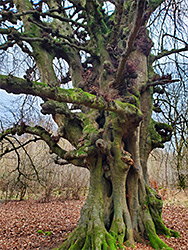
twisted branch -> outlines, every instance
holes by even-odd
[[[41,97],[45,101],[51,99],[56,101],[60,103],[64,102],[66,103],[70,103],[84,105],[91,108],[101,110],[105,110],[114,112],[124,119],[130,121],[131,118],[138,122],[141,120],[142,114],[140,110],[135,106],[128,103],[124,103],[120,101],[112,101],[108,102],[101,96],[96,96],[84,91],[81,89],[62,89],[56,87],[52,88],[47,85],[43,83],[33,82],[28,83],[26,80],[19,78],[11,76],[0,76],[0,88],[5,90],[9,93],[20,94],[29,94]]]

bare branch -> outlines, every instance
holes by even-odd
[[[102,96],[96,96],[84,91],[81,89],[67,89],[55,88],[57,87],[52,88],[47,85],[43,83],[33,82],[28,83],[26,80],[19,78],[11,76],[0,76],[0,88],[5,90],[9,93],[19,94],[23,93],[24,94],[30,94],[36,96],[40,96],[44,101],[51,99],[61,103],[62,102],[84,105],[91,108],[95,109],[112,111],[114,112],[124,119],[131,121],[131,117],[136,122],[140,121],[142,115],[140,111],[137,107],[132,105],[128,103],[124,103],[119,101],[113,101],[109,102],[105,100]]]
[[[44,18],[46,18],[46,16],[52,17],[53,18],[58,19],[63,22],[71,23],[79,27],[87,28],[87,25],[82,24],[84,23],[76,22],[75,20],[65,17],[59,16],[61,15],[52,14],[52,12],[59,12],[59,9],[51,9],[53,10],[49,10],[44,13],[40,12],[36,10],[29,10],[21,12],[22,13],[15,14],[15,17],[19,18],[20,17],[27,15],[38,15]],[[31,21],[30,19],[29,21]]]
[[[6,50],[10,47],[12,47],[17,43],[15,42],[9,41],[1,45],[0,46],[0,50]]]
[[[51,150],[62,158],[63,158],[65,154],[67,151],[64,150],[59,147],[56,143],[52,141],[51,134],[48,132],[43,128],[39,126],[32,127],[28,126],[24,125],[26,124],[20,124],[22,125],[17,125],[12,128],[6,130],[0,134],[0,141],[6,137],[7,135],[11,134],[13,135],[17,133],[19,136],[25,133],[27,133],[39,136],[39,137],[47,143]]]
[[[11,152],[15,151],[15,148],[17,150],[24,147],[32,142],[35,142],[43,139],[39,138],[36,138],[36,137],[33,139],[31,139],[27,141],[22,144],[21,144],[18,146],[17,147],[5,150],[1,155],[0,153],[0,157],[2,157],[7,154]],[[0,140],[2,140],[1,137]]]
[[[178,53],[186,51],[188,51],[188,44],[185,44],[187,45],[183,48],[177,49],[173,49],[169,51],[166,50],[161,52],[161,53],[156,56],[152,58],[152,62],[153,62],[162,58],[166,56],[167,56]]]
[[[148,84],[146,85],[149,86],[154,86],[152,87],[160,85],[162,86],[170,83],[178,82],[181,80],[177,79],[170,80],[168,79],[164,79],[160,81],[151,82]]]
[[[38,182],[42,185],[41,181],[40,180],[39,174],[35,166],[31,157],[25,148],[26,143],[22,144],[21,143],[15,136],[14,138],[18,143],[19,145],[20,143],[20,148],[22,148],[29,159],[30,162],[33,168],[37,178]],[[29,143],[33,141],[36,142],[37,140],[41,140],[41,138],[35,138],[34,140],[30,140],[30,142],[28,141],[27,145]],[[28,176],[27,179],[29,179]]]
[[[20,166],[21,160],[20,156],[16,148],[16,147],[12,141],[7,137],[4,138],[11,144],[14,149],[15,152],[17,156],[17,166],[12,172],[16,171],[17,170],[19,174],[17,180],[18,181],[19,181],[21,176],[24,176],[26,178],[28,177],[20,170]]]
[[[61,148],[57,143],[52,140],[52,135],[43,128],[39,126],[31,127],[32,126],[22,125],[17,125],[13,127],[6,130],[0,134],[0,141],[4,139],[8,140],[7,139],[7,135],[13,135],[18,134],[19,136],[25,133],[27,133],[38,136],[47,143],[48,146],[50,147],[51,153],[54,153],[62,159],[64,159],[68,162],[73,164],[77,166],[85,167],[87,166],[86,162],[83,161],[93,149],[92,147],[86,149],[83,154],[83,149],[81,148],[77,150],[75,149],[76,150],[67,151]],[[16,153],[17,151],[17,147],[12,143],[13,148]],[[80,152],[81,150],[82,154]]]
[[[127,40],[126,47],[125,51],[124,52],[121,57],[120,62],[118,66],[116,77],[114,84],[114,86],[118,86],[120,83],[124,73],[124,70],[126,62],[127,59],[132,50],[132,47],[136,38],[138,32],[140,28],[143,23],[143,17],[145,5],[146,0],[139,0],[137,5],[136,18],[131,31]]]

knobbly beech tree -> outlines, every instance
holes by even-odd
[[[41,113],[46,114],[51,114],[58,127],[58,135],[54,136],[41,126],[31,126],[25,123],[23,118],[19,123],[8,129],[1,131],[1,141],[9,135],[29,133],[42,139],[47,143],[51,151],[66,162],[89,169],[90,173],[90,188],[87,200],[81,211],[81,217],[77,227],[59,249],[67,250],[106,249],[122,249],[124,243],[129,246],[134,246],[134,242],[148,240],[155,249],[171,249],[156,234],[179,237],[178,233],[165,227],[161,218],[162,208],[162,201],[160,196],[150,188],[147,171],[147,160],[150,153],[155,147],[162,147],[165,142],[170,140],[173,128],[167,124],[160,123],[151,118],[153,110],[157,111],[158,107],[153,105],[153,97],[156,93],[161,94],[166,85],[174,83],[179,84],[178,79],[168,74],[157,75],[153,69],[153,65],[159,68],[160,62],[164,63],[164,57],[172,58],[176,55],[185,56],[188,46],[183,36],[177,36],[184,26],[179,17],[186,17],[185,2],[156,0],[120,0],[114,1],[92,0],[88,1],[80,0],[63,1],[59,0],[5,0],[0,2],[1,8],[1,42],[0,49],[9,52],[17,46],[36,63],[31,67],[26,68],[23,78],[19,78],[10,74],[0,76],[0,88],[5,90],[9,93],[31,95],[40,97],[43,101]],[[153,43],[149,35],[149,31],[158,24],[168,26],[166,17],[174,21],[170,28],[179,32],[169,32],[164,27],[154,38]],[[67,139],[73,146],[75,150],[67,151],[61,148],[58,142],[61,137]],[[65,63],[69,70],[57,75],[56,67],[61,66]],[[151,53],[151,49],[157,37],[161,45]],[[71,83],[71,88],[62,88],[67,82]],[[33,76],[37,69],[38,82]],[[177,65],[179,60],[174,60]],[[171,41],[170,47],[167,41]]]

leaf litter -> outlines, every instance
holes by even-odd
[[[76,226],[80,216],[80,211],[85,201],[84,199],[78,200],[66,200],[62,201],[58,199],[54,199],[47,203],[42,203],[33,200],[15,201],[10,201],[6,203],[0,203],[0,250],[49,250],[59,246],[71,231],[72,232]],[[163,209],[163,219],[166,226],[179,232],[182,238],[166,238],[163,236],[159,237],[175,250],[188,250],[188,209],[182,205],[178,206],[170,205],[166,205]],[[153,248],[145,244],[137,243],[136,242],[135,249],[139,249],[152,250]],[[133,248],[128,247],[124,247],[128,250]]]

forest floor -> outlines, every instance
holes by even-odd
[[[31,200],[17,201],[12,201],[0,203],[0,250],[26,250],[30,249],[34,250],[49,250],[59,246],[66,237],[75,227],[80,216],[80,210],[84,202],[84,199],[80,200],[66,200],[62,201],[58,199],[54,199],[47,203],[42,203],[38,201]],[[182,238],[174,238],[174,237],[166,239],[162,236],[159,237],[175,250],[188,250],[188,197],[184,198],[185,195],[180,194],[175,197],[177,198],[166,199],[163,211],[163,220],[168,227],[179,232]],[[135,249],[153,250],[153,248],[147,245],[137,243]],[[127,250],[132,248],[125,247]]]

